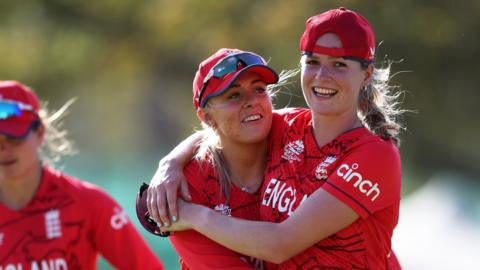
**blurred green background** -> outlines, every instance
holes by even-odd
[[[466,241],[478,241],[480,218],[479,180],[480,168],[480,125],[478,119],[480,109],[479,70],[476,62],[480,59],[480,1],[389,0],[381,1],[259,0],[255,1],[133,0],[59,0],[13,1],[1,0],[0,5],[0,79],[14,79],[31,86],[43,100],[48,100],[50,109],[57,109],[72,97],[78,97],[65,124],[80,151],[77,156],[66,159],[62,164],[66,172],[102,186],[123,205],[139,228],[134,213],[134,200],[136,189],[142,181],[149,181],[160,158],[198,126],[191,98],[192,81],[199,62],[221,47],[235,47],[256,52],[271,60],[270,64],[277,70],[297,68],[299,59],[298,43],[307,17],[342,5],[359,12],[369,19],[375,30],[378,44],[377,61],[393,60],[394,84],[405,90],[403,107],[417,112],[406,114],[403,120],[408,129],[402,136],[403,142],[401,147],[404,170],[404,201],[423,188],[434,186],[449,191],[432,197],[432,205],[447,201],[455,210],[450,219],[472,225],[474,229]],[[167,240],[152,237],[141,231],[169,270],[178,268],[177,258]],[[305,106],[297,78],[296,82],[275,101],[278,106]],[[419,232],[419,220],[402,222],[403,213],[409,217],[410,208],[402,212],[398,235],[412,235],[409,230]],[[399,246],[398,251],[402,263],[412,269],[423,269],[407,253],[415,244],[409,242],[410,248]],[[421,217],[436,221],[437,216],[427,217],[427,213],[443,214],[427,206]],[[421,234],[411,241],[425,242]],[[99,269],[110,269],[102,260]],[[455,228],[457,223],[446,223]]]

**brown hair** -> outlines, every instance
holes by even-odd
[[[390,139],[394,141],[397,146],[400,145],[399,133],[403,128],[399,122],[399,116],[406,111],[399,108],[400,103],[398,98],[402,95],[402,91],[398,91],[398,86],[389,86],[391,62],[387,62],[385,67],[379,68],[374,68],[373,77],[370,83],[361,89],[359,96],[359,108],[358,115],[363,124],[373,133],[385,139]],[[362,69],[367,67],[362,65]]]

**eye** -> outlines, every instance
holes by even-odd
[[[236,99],[240,97],[240,94],[237,92],[233,92],[235,93],[230,93],[232,94],[228,95],[228,99]]]
[[[341,61],[336,61],[333,63],[334,67],[346,67],[347,65],[347,64]]]
[[[255,93],[265,94],[267,91],[266,87],[262,86],[258,86],[259,87],[256,87],[255,91],[257,92]]]
[[[317,65],[319,64],[318,60],[311,58],[306,58],[305,60],[305,64],[308,65]]]

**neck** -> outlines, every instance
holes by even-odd
[[[314,134],[318,147],[322,147],[326,144],[330,142],[340,135],[352,129],[363,126],[361,122],[356,115],[352,116],[353,115],[327,116],[313,113],[313,124]]]
[[[262,142],[253,144],[229,144],[223,145],[222,152],[229,167],[232,174],[232,182],[246,192],[255,192],[260,186],[263,181],[264,172],[266,164],[267,154],[267,139]]]
[[[14,210],[18,210],[22,208],[28,204],[34,196],[37,191],[41,181],[42,171],[42,167],[40,163],[36,163],[37,165],[32,169],[23,175],[17,177],[5,178],[0,178],[0,202],[9,208]]]

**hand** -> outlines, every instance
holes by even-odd
[[[168,226],[177,220],[178,216],[177,205],[177,195],[179,189],[182,198],[187,201],[191,201],[191,196],[188,189],[188,183],[183,173],[183,167],[180,167],[165,158],[160,161],[159,166],[155,174],[151,180],[147,193],[147,205],[149,213],[154,220],[161,225]],[[171,222],[169,217],[171,217]]]
[[[168,226],[163,226],[159,229],[163,232],[168,232],[181,231],[191,229],[193,229],[193,223],[200,219],[204,211],[210,210],[205,206],[187,202],[181,199],[177,199],[177,204],[179,212],[179,217],[177,221],[173,223]]]

